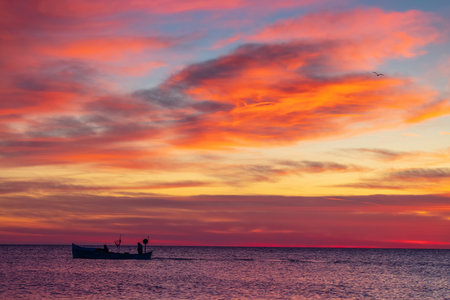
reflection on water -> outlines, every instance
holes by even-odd
[[[88,297],[113,299],[228,299],[232,298],[247,299],[282,299],[335,298],[444,299],[449,296],[450,260],[450,250],[343,249],[285,248],[232,248],[210,247],[152,247],[154,260],[148,261],[132,261],[71,259],[71,246],[0,246],[0,299],[35,298],[72,298],[84,299]],[[123,251],[135,252],[134,247]]]

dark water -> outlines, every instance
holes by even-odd
[[[0,246],[0,299],[175,299],[386,299],[450,299],[450,250],[339,249],[289,248],[229,248],[207,247],[152,247],[154,259],[150,261],[124,261],[72,259],[70,246]]]

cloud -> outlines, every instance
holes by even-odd
[[[402,190],[409,187],[405,185],[406,184],[380,182],[376,180],[362,180],[364,181],[354,183],[342,184],[334,186],[337,187],[354,188],[361,189],[382,190]]]
[[[290,167],[299,171],[309,173],[314,172],[312,173],[325,172],[351,172],[364,170],[364,168],[358,166],[352,165],[346,165],[338,163],[332,162],[310,161],[302,161],[298,162],[294,161],[285,160],[278,162],[282,165]]]
[[[356,59],[355,65],[342,61],[355,59],[354,51],[364,50],[364,60],[379,51],[366,46],[366,40],[355,39],[345,30],[348,19],[362,23],[369,14],[374,23],[358,26],[362,36],[378,41],[386,36],[390,25],[393,33],[403,32],[413,40],[406,49],[409,54],[437,39],[431,16],[420,12],[392,13],[374,9],[349,11],[336,14],[326,13],[309,15],[283,23],[278,22],[248,39],[253,41],[217,58],[188,65],[176,71],[158,86],[129,93],[120,92],[104,73],[123,68],[130,57],[148,54],[145,50],[169,49],[185,40],[153,32],[149,34],[125,34],[131,25],[127,17],[109,27],[94,16],[113,16],[124,8],[124,2],[115,2],[102,10],[98,3],[81,2],[50,5],[47,1],[36,1],[20,13],[20,5],[12,4],[6,7],[4,22],[11,33],[3,37],[11,43],[1,44],[6,55],[0,59],[8,76],[0,76],[0,97],[8,100],[0,103],[0,134],[2,138],[0,163],[4,165],[22,165],[91,163],[126,167],[162,166],[158,160],[171,150],[200,149],[230,150],[240,147],[266,147],[292,144],[300,141],[347,136],[400,125],[406,122],[419,122],[435,116],[446,107],[433,90],[415,84],[412,80],[393,76],[375,77]],[[237,1],[223,4],[200,2],[161,8],[155,4],[134,2],[125,7],[128,12],[149,14],[154,9],[182,12],[223,8],[246,7],[254,2]],[[319,25],[308,39],[284,35],[289,26],[299,30],[315,20]],[[304,162],[297,169],[303,168],[312,172],[349,166],[308,164]],[[406,54],[389,44],[392,49],[377,57],[382,61]],[[286,166],[278,166],[272,170],[259,166],[252,169],[252,173],[290,172]],[[322,37],[336,23],[342,22],[332,39]],[[161,60],[155,65],[146,60],[142,70],[165,64]],[[291,5],[288,1],[273,5],[279,8]],[[426,32],[428,37],[422,40],[415,36]],[[140,61],[129,66],[131,74]],[[72,9],[68,16],[64,5]],[[42,38],[36,38],[36,32],[42,33]],[[381,33],[374,29],[376,25],[380,26]],[[87,22],[88,32],[81,24]]]
[[[440,165],[447,162],[450,155],[450,149],[446,148],[436,150],[432,152],[418,151],[396,151],[387,149],[375,148],[357,148],[355,149],[342,149],[346,152],[350,151],[359,154],[368,155],[373,158],[383,161],[394,161],[394,160],[407,162],[422,165]]]
[[[161,182],[144,182],[132,185],[124,185],[120,186],[114,185],[94,185],[75,183],[73,181],[65,180],[53,180],[0,180],[0,194],[22,194],[22,195],[26,194],[30,195],[42,193],[47,194],[74,193],[77,194],[89,193],[101,191],[109,191],[124,192],[130,190],[135,191],[159,189],[170,189],[205,186],[212,184],[211,182],[189,180],[183,181]]]
[[[373,59],[375,63],[386,58],[398,56],[411,57],[423,52],[419,49],[437,40],[440,35],[434,24],[440,20],[434,14],[413,10],[402,12],[389,12],[376,8],[366,8],[340,12],[323,12],[313,13],[296,18],[279,21],[267,27],[260,32],[250,37],[250,40],[262,42],[287,41],[295,39],[310,40],[346,40],[351,45],[343,53],[355,55],[354,62]]]
[[[110,72],[114,72],[116,75],[137,76],[135,77],[144,76],[156,70],[167,66],[167,63],[166,63],[162,61],[146,61],[148,62],[139,63],[135,65],[131,65],[127,64],[124,66],[117,67],[113,67],[109,68]]]
[[[176,14],[190,12],[231,10],[241,8],[255,9],[255,5],[258,5],[257,9],[269,10],[303,6],[326,1],[310,0],[295,1],[285,0],[276,1],[276,2],[264,0],[236,0],[222,1],[212,0],[208,1],[200,0],[193,0],[188,2],[177,0],[155,0],[151,2],[137,0],[121,1],[114,0],[114,1],[101,0],[94,2],[86,0],[80,0],[75,2],[68,0],[62,0],[55,3],[49,0],[39,0],[31,6],[31,10],[39,12],[41,14],[51,17],[67,18],[94,17],[92,16],[104,17],[126,12],[132,13],[143,12],[150,14]]]
[[[35,115],[44,115],[61,113],[63,114],[77,105],[73,103],[81,103],[91,96],[87,96],[96,90],[101,89],[101,85],[97,79],[98,73],[96,69],[80,61],[68,60],[55,60],[50,62],[44,62],[35,66],[30,66],[26,69],[19,68],[10,74],[9,78],[3,82],[3,88],[0,92],[0,97],[5,100],[0,102],[0,115],[6,116],[15,115],[22,121]]]
[[[175,89],[154,88],[147,90],[139,90],[133,93],[138,98],[146,100],[148,103],[155,104],[164,108],[170,108],[175,109],[179,107],[185,107],[190,100],[184,94],[179,91]]]
[[[181,148],[225,149],[243,146],[269,146],[289,144],[304,140],[318,139],[358,133],[399,124],[405,119],[405,111],[416,109],[428,101],[431,94],[406,80],[398,78],[376,78],[368,74],[353,74],[337,76],[326,76],[322,74],[324,65],[317,67],[318,61],[316,57],[311,58],[309,53],[317,51],[326,57],[332,53],[322,45],[294,43],[293,44],[245,45],[228,55],[209,61],[188,66],[156,88],[137,91],[131,95],[90,96],[82,102],[78,101],[85,91],[89,91],[89,83],[78,81],[78,88],[73,92],[59,82],[65,82],[55,76],[54,83],[49,81],[44,85],[28,84],[27,89],[16,94],[17,102],[3,111],[9,115],[27,110],[31,113],[55,112],[71,106],[84,115],[42,118],[38,121],[23,120],[16,125],[23,129],[11,137],[5,146],[15,145],[13,138],[35,142],[38,138],[53,137],[54,149],[47,149],[53,156],[47,154],[34,162],[46,163],[44,158],[66,163],[99,159],[114,162],[141,154],[131,150],[128,157],[123,143],[143,141],[153,137],[160,137],[163,141]],[[24,164],[34,156],[31,151],[18,151],[6,148],[9,160],[13,155]],[[93,155],[75,154],[82,149],[87,149]],[[77,83],[78,75],[70,76],[67,81]],[[29,155],[30,159],[20,159],[19,154]],[[52,90],[61,85],[62,92]],[[58,159],[63,154],[71,159]],[[78,145],[67,150],[66,145]],[[331,48],[339,44],[328,44]]]
[[[122,196],[97,196],[83,193],[75,194],[35,195],[32,199],[27,196],[1,196],[0,204],[8,209],[0,212],[1,225],[0,232],[9,232],[1,238],[9,238],[8,242],[21,243],[25,242],[50,241],[58,243],[69,243],[77,240],[97,242],[109,237],[113,240],[118,231],[129,239],[140,238],[150,232],[152,242],[158,244],[170,242],[174,244],[245,245],[253,244],[287,246],[350,246],[395,247],[399,244],[384,242],[388,240],[430,241],[422,247],[436,247],[440,242],[442,247],[448,247],[448,197],[436,195],[404,195],[340,196],[338,201],[331,197],[244,196],[237,195],[174,197],[152,195],[132,197]],[[407,243],[402,246],[417,247],[415,243]],[[66,228],[63,232],[58,228]],[[26,218],[28,222],[21,222]]]
[[[200,148],[222,148],[240,146],[254,146],[286,144],[308,139],[318,139],[330,136],[355,133],[396,125],[404,122],[408,111],[416,110],[434,99],[434,93],[405,79],[392,77],[376,78],[368,73],[335,74],[336,67],[335,63],[341,60],[338,49],[349,46],[339,42],[291,42],[279,44],[249,44],[241,46],[231,53],[215,59],[191,65],[170,77],[161,87],[168,95],[175,93],[178,98],[166,97],[166,101],[172,99],[174,108],[187,99],[198,101],[213,101],[235,106],[232,110],[203,114],[180,124],[174,131],[179,135],[175,141],[178,146]]]
[[[135,12],[160,13],[165,14],[178,13],[190,11],[232,9],[242,6],[242,0],[220,1],[201,1],[197,0],[188,2],[173,0],[164,1],[158,0],[150,2],[136,0],[126,1],[108,1],[102,0],[94,2],[83,0],[75,2],[64,0],[60,1],[56,4],[51,1],[45,0],[40,0],[37,8],[39,12],[47,15],[68,18],[66,17],[106,16],[126,12]],[[66,9],[70,6],[70,10]]]
[[[119,37],[116,36],[112,37],[103,37],[87,38],[77,41],[73,41],[43,49],[43,53],[51,55],[56,57],[76,59],[92,59],[98,61],[111,61],[123,59],[128,54],[136,54],[147,50],[162,48],[167,48],[174,45],[177,40],[164,37],[127,36]]]
[[[444,99],[428,103],[418,108],[414,111],[412,111],[410,116],[407,121],[411,123],[415,123],[432,118],[434,118],[449,115],[450,113],[450,99]]]
[[[203,172],[212,177],[220,179],[225,183],[232,186],[244,186],[254,182],[277,182],[285,176],[294,175],[302,175],[314,173],[323,173],[328,172],[337,173],[358,172],[366,169],[355,165],[346,165],[333,162],[321,161],[305,161],[283,160],[272,160],[262,164],[253,164],[249,163],[235,164],[216,164],[212,162],[203,167]]]
[[[400,151],[394,151],[386,149],[370,148],[360,148],[356,149],[350,149],[351,151],[355,151],[361,153],[365,153],[370,154],[382,160],[394,160],[403,158],[407,156],[413,155],[413,153],[404,152]]]
[[[415,168],[409,169],[399,171],[395,171],[390,173],[390,177],[397,179],[406,180],[433,180],[446,179],[450,179],[450,168]]]
[[[312,139],[391,126],[405,122],[420,122],[433,117],[446,114],[441,105],[430,105],[437,98],[437,93],[405,79],[392,77],[374,78],[371,73],[363,73],[389,58],[414,56],[423,53],[417,50],[437,40],[440,35],[432,23],[438,20],[435,16],[418,11],[398,12],[385,12],[379,9],[356,10],[338,13],[319,13],[279,22],[269,26],[260,33],[246,39],[260,43],[242,45],[230,54],[208,61],[190,65],[167,80],[163,87],[186,93],[186,97],[199,101],[206,99],[236,105],[231,112],[196,118],[180,127],[181,145],[192,147],[222,148],[226,146],[254,146],[290,143],[306,139]],[[208,132],[205,128],[221,132],[220,141],[217,134]],[[358,35],[352,28],[356,22]],[[385,124],[380,124],[381,116]]]
[[[446,193],[448,189],[448,185],[450,184],[450,168],[410,168],[400,170],[384,171],[381,175],[362,179],[359,182],[337,185],[337,187],[345,187],[382,190],[413,190],[427,192]],[[420,185],[416,185],[419,181]]]
[[[156,135],[149,127],[141,127],[137,124],[115,123],[94,123],[82,122],[76,119],[57,119],[43,124],[35,124],[35,129],[27,132],[25,136],[21,134],[11,135],[0,143],[2,154],[0,158],[0,164],[5,167],[18,166],[26,166],[58,164],[93,164],[97,166],[113,166],[121,168],[145,168],[149,169],[167,167],[173,163],[164,159],[168,157],[168,151],[156,146],[147,149],[133,143],[138,140],[144,140]],[[61,127],[52,126],[59,123]]]
[[[81,61],[73,60],[54,60],[54,61],[41,64],[38,68],[28,69],[25,74],[19,74],[14,78],[15,84],[18,89],[32,91],[48,91],[71,92],[81,92],[86,89],[98,73],[96,69]]]

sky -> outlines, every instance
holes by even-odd
[[[121,233],[124,244],[134,244],[148,235],[152,245],[435,248],[450,248],[450,1],[427,1],[231,0],[225,1],[137,0],[60,0],[0,1],[0,244],[111,244]]]

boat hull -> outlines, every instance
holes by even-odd
[[[73,258],[94,259],[107,259],[124,260],[128,260],[132,259],[137,260],[151,260],[152,251],[141,254],[120,253],[114,252],[105,252],[103,249],[82,247],[74,244],[72,244],[72,254]]]

